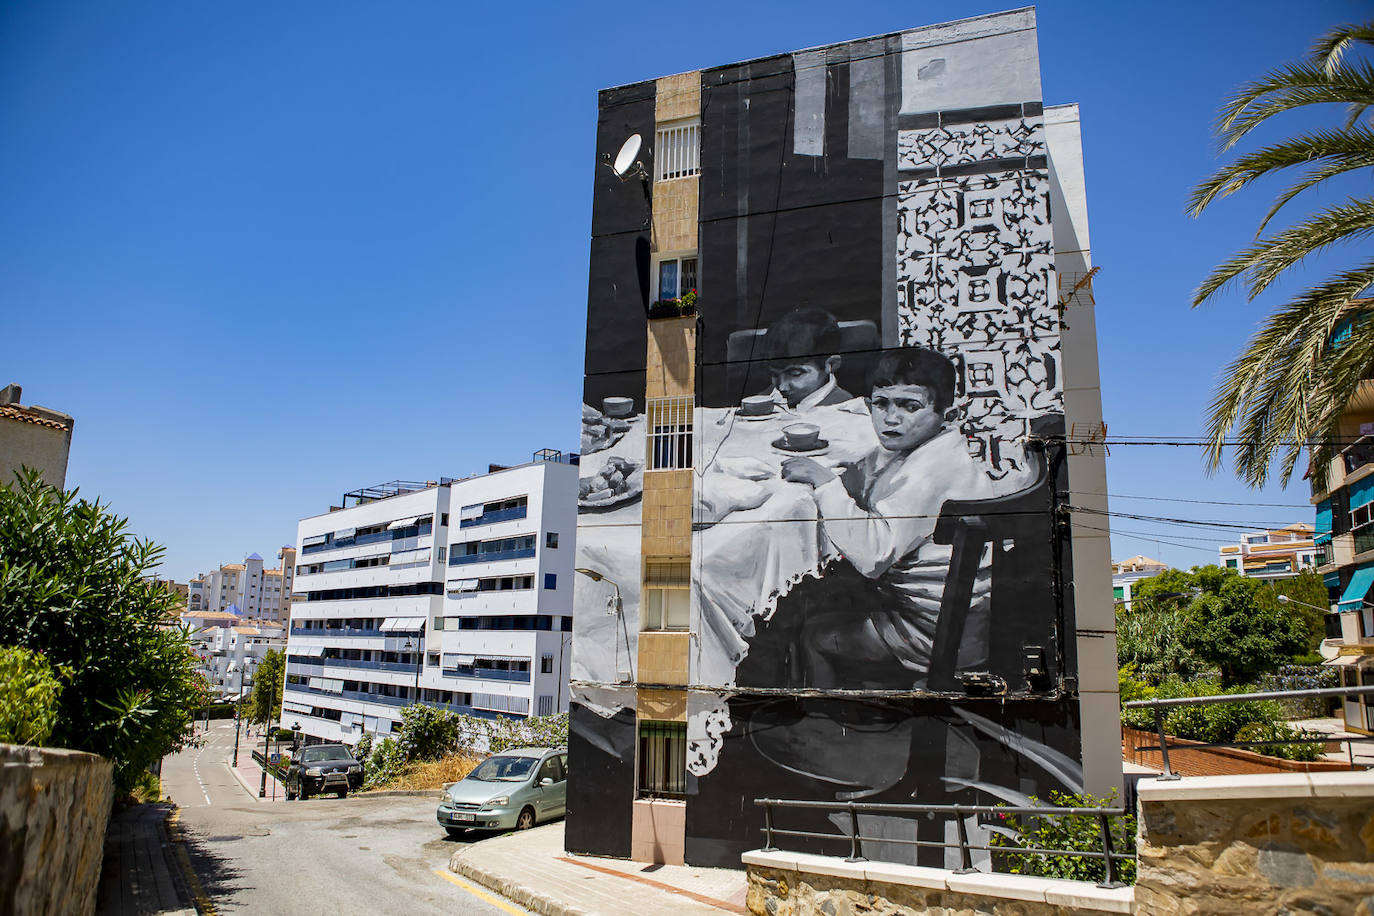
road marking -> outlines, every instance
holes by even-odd
[[[466,882],[449,872],[434,868],[433,873],[486,902],[514,916],[527,916],[527,911],[521,910],[481,890]]]
[[[173,809],[167,820],[168,832],[189,888],[200,916],[218,916],[217,911],[205,892],[202,885],[191,864],[179,822],[180,809]]]

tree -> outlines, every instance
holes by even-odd
[[[280,722],[285,670],[283,652],[273,649],[267,651],[254,672],[248,717],[250,722],[265,723],[274,719]]]
[[[1235,282],[1243,282],[1251,301],[1301,262],[1338,244],[1366,240],[1374,230],[1374,197],[1351,197],[1265,236],[1270,221],[1305,190],[1330,186],[1337,177],[1374,166],[1374,124],[1369,115],[1374,102],[1374,65],[1354,56],[1374,43],[1374,23],[1338,26],[1317,43],[1304,60],[1278,68],[1239,89],[1222,107],[1215,130],[1223,151],[1230,150],[1254,130],[1282,113],[1330,103],[1347,106],[1344,124],[1297,135],[1239,156],[1196,187],[1187,208],[1195,218],[1215,202],[1272,175],[1303,171],[1276,199],[1258,227],[1255,241],[1218,266],[1196,291],[1194,305],[1201,305]],[[1271,315],[1229,366],[1209,408],[1207,460],[1213,469],[1221,466],[1229,434],[1235,429],[1239,440],[1234,458],[1236,474],[1252,486],[1264,485],[1273,458],[1281,457],[1281,481],[1289,482],[1304,444],[1311,444],[1312,470],[1318,488],[1325,485],[1326,470],[1338,446],[1340,416],[1374,361],[1374,302],[1365,291],[1374,283],[1374,259],[1332,274],[1297,295]]]
[[[176,596],[157,584],[150,574],[159,564],[163,549],[129,534],[126,520],[110,513],[107,506],[43,484],[37,473],[25,470],[14,482],[0,486],[0,646],[17,646],[42,654],[51,667],[67,678],[57,702],[57,713],[48,744],[101,754],[112,761],[117,788],[127,790],[152,763],[189,743],[194,715],[206,702],[207,690],[189,645],[187,629],[175,618]]]
[[[1188,681],[1213,668],[1220,672],[1224,686],[1231,686],[1272,671],[1308,650],[1309,631],[1306,616],[1276,601],[1277,592],[1269,584],[1211,564],[1186,571],[1170,569],[1134,585],[1131,609],[1117,612],[1118,664],[1128,666],[1155,685],[1172,676]]]
[[[1267,588],[1258,592],[1256,598],[1266,611],[1282,608],[1286,613],[1303,620],[1307,636],[1306,650],[1308,654],[1315,653],[1326,636],[1326,622],[1327,614],[1319,609],[1329,606],[1330,600],[1322,576],[1309,569],[1292,578],[1276,580]],[[1287,595],[1293,602],[1279,606],[1278,595]]]

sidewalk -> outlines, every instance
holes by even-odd
[[[533,912],[549,916],[642,916],[646,913],[697,914],[701,916],[719,916],[723,913],[747,914],[744,904],[747,885],[744,871],[686,866],[656,865],[599,857],[571,855],[563,850],[563,822],[478,842],[452,854],[449,869],[501,894]]]
[[[113,815],[108,828],[96,907],[96,913],[112,916],[149,916],[154,913],[169,916],[195,916],[196,912],[176,858],[176,851],[168,832],[168,819],[175,810],[175,805],[158,803],[132,806]]]
[[[224,760],[225,765],[254,801],[264,803],[285,802],[285,789],[269,772],[266,784],[266,797],[259,798],[258,794],[262,785],[263,769],[252,758],[251,749],[241,748],[239,754],[239,766],[232,766],[232,757],[227,755]]]

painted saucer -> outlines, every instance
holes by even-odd
[[[735,415],[737,419],[744,421],[755,422],[774,419],[780,416],[780,413],[776,411],[763,414],[746,414],[737,411]]]
[[[824,439],[818,439],[816,443],[812,446],[803,448],[794,447],[787,444],[785,437],[780,437],[771,443],[772,447],[781,451],[792,454],[811,454],[822,452],[828,448],[829,442]]]

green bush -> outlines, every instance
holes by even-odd
[[[1220,703],[1166,708],[1164,720],[1166,734],[1178,738],[1208,743],[1269,740],[1281,741],[1310,736],[1295,730],[1285,722],[1283,706],[1275,701],[1246,701],[1234,703]],[[1222,689],[1219,682],[1212,680],[1184,681],[1173,677],[1160,685],[1154,693],[1159,698],[1194,697],[1245,693],[1255,688],[1245,686]],[[1247,748],[1256,752],[1291,760],[1315,760],[1321,756],[1320,745],[1280,744]],[[1122,723],[1129,727],[1154,732],[1156,728],[1152,709],[1122,709]]]
[[[458,716],[452,712],[416,702],[402,710],[402,726],[396,737],[398,752],[406,763],[411,763],[439,759],[457,748],[459,729]]]
[[[194,740],[191,725],[209,698],[189,645],[187,629],[176,620],[177,598],[153,579],[163,549],[129,534],[127,521],[110,513],[107,507],[45,485],[36,473],[24,470],[16,481],[0,486],[0,645],[19,646],[43,654],[52,666],[72,673],[61,694],[49,744],[100,754],[113,762],[116,788],[126,793],[152,764]]]
[[[1099,819],[1091,816],[1023,816],[1009,814],[1000,816],[991,833],[988,845],[996,848],[993,853],[996,870],[1016,874],[1097,882],[1106,881],[1106,862],[1098,858],[1061,855],[1048,855],[1011,851],[1028,847],[1086,852],[1100,852],[1102,848],[1102,833]],[[1136,841],[1136,818],[1130,814],[1107,819],[1114,852],[1133,852]],[[1070,808],[1115,807],[1115,793],[1105,798],[1084,794],[1061,793],[1051,790],[1048,805]],[[1136,876],[1136,862],[1129,860],[1117,860],[1118,877],[1123,883],[1134,884]],[[1038,800],[1031,798],[1032,805],[1039,805]]]
[[[1257,723],[1246,724],[1237,734],[1236,741],[1283,741],[1297,738],[1309,739],[1322,737],[1316,733],[1301,729],[1296,729],[1284,722],[1272,723]],[[1288,760],[1309,762],[1319,760],[1324,752],[1324,745],[1315,743],[1279,743],[1246,748],[1260,753]]]
[[[0,647],[0,743],[41,746],[47,742],[57,722],[58,702],[62,689],[62,683],[42,654],[19,647]]]

